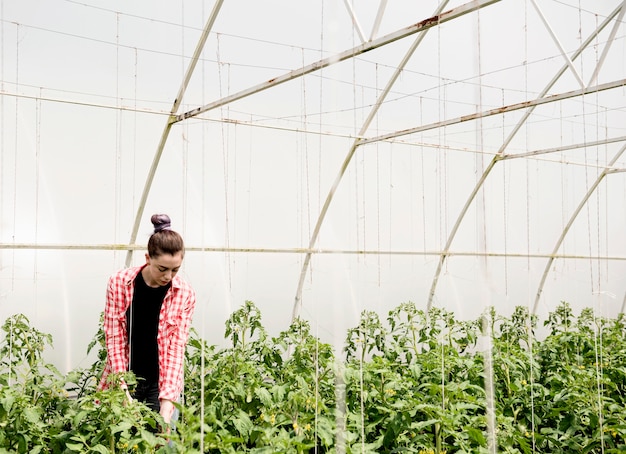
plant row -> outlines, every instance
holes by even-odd
[[[384,320],[375,312],[363,311],[358,325],[347,332],[345,347],[340,353],[311,334],[309,322],[299,319],[276,337],[267,335],[258,308],[248,300],[228,318],[224,332],[229,346],[221,349],[205,341],[192,329],[186,354],[184,395],[177,407],[180,413],[174,428],[166,426],[160,416],[138,401],[129,402],[118,387],[98,392],[95,387],[106,357],[103,331],[98,330],[87,350],[96,349],[97,360],[89,367],[62,374],[44,359],[45,349],[52,346],[52,337],[33,328],[26,317],[18,313],[4,322],[0,356],[0,453],[124,453],[128,452],[241,453],[530,453],[614,453],[626,451],[626,320],[622,314],[612,319],[596,316],[590,308],[574,314],[569,304],[562,301],[544,322],[546,333],[541,339],[536,335],[538,319],[521,306],[506,318],[491,308],[474,320],[456,320],[454,313],[436,307],[424,312],[411,302],[401,304],[389,312]],[[133,385],[133,374],[125,374],[124,380]]]

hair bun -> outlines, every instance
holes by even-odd
[[[171,221],[169,216],[165,214],[155,214],[151,216],[151,221],[154,227],[154,234],[163,230],[171,230]]]

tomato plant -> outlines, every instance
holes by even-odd
[[[260,310],[248,300],[226,320],[224,334],[229,344],[217,349],[192,329],[185,358],[185,387],[182,399],[176,406],[180,414],[173,428],[166,428],[161,417],[139,402],[128,403],[119,387],[96,392],[96,384],[106,358],[103,333],[98,329],[87,350],[97,349],[95,362],[85,369],[75,369],[64,375],[45,361],[45,349],[52,347],[52,337],[33,328],[25,316],[17,314],[4,321],[0,346],[0,453],[322,453],[475,453],[490,452],[519,453],[622,452],[626,451],[626,319],[623,314],[611,319],[596,316],[589,308],[576,315],[565,301],[560,303],[544,322],[547,332],[542,339],[536,336],[538,319],[519,306],[507,318],[490,308],[474,320],[457,320],[453,313],[438,307],[424,312],[408,301],[389,311],[385,320],[373,311],[364,311],[357,326],[348,330],[341,353],[312,335],[309,322],[298,318],[287,329],[272,338],[263,326]],[[135,383],[131,373],[110,378]]]

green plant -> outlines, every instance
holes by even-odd
[[[388,312],[386,323],[373,311],[364,311],[357,326],[347,331],[343,360],[336,357],[332,347],[313,336],[308,321],[297,319],[274,339],[266,333],[259,309],[248,300],[227,320],[224,333],[230,344],[222,349],[208,343],[192,328],[186,354],[184,399],[177,405],[180,415],[173,430],[167,430],[161,417],[139,402],[128,403],[125,393],[114,383],[122,378],[132,386],[133,374],[111,375],[112,387],[98,392],[95,386],[105,360],[104,335],[100,328],[89,345],[88,352],[97,347],[95,364],[62,375],[43,359],[46,348],[52,347],[52,337],[35,329],[23,315],[14,315],[3,324],[0,348],[0,453],[247,453],[400,453],[442,454],[491,452],[491,446],[502,453],[614,453],[626,451],[626,319],[623,314],[613,319],[596,316],[590,308],[577,315],[562,301],[544,322],[550,331],[542,340],[536,337],[537,318],[518,306],[508,318],[489,308],[476,320],[457,320],[454,314],[438,307],[424,312],[408,301]]]

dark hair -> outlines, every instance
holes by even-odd
[[[174,255],[181,252],[184,257],[184,243],[181,235],[171,229],[171,221],[168,215],[164,214],[155,214],[151,216],[151,221],[154,227],[154,232],[150,237],[148,244],[148,253],[150,257],[157,257],[163,254],[167,254]]]

